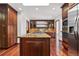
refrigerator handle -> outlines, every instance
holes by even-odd
[[[75,27],[74,29],[74,35],[76,40],[78,36],[78,31],[77,33],[78,29],[78,28],[77,29],[77,30],[75,33]],[[77,23],[77,27],[78,27],[78,25],[77,19],[78,19],[77,17],[74,25],[74,28]]]
[[[78,21],[79,23],[79,19],[78,17],[77,28],[77,34],[79,39],[79,32],[78,34],[79,28],[78,29],[79,25]]]

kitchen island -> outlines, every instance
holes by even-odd
[[[23,56],[50,56],[50,38],[51,38],[48,34],[40,32],[36,33],[38,32],[33,32],[35,33],[29,33],[26,35],[20,36],[20,55]]]

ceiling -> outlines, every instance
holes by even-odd
[[[24,16],[30,19],[56,19],[58,16],[60,19],[61,15],[61,5],[62,7],[63,3],[51,3],[47,6],[25,6],[21,3],[10,3],[11,6],[19,12],[17,13],[21,13],[25,15]]]

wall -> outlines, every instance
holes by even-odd
[[[25,35],[26,33],[26,16],[21,12],[20,11],[17,15],[17,35],[18,37],[22,35]],[[17,41],[19,44],[19,39]]]

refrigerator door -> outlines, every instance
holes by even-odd
[[[78,35],[78,41],[79,39],[79,3],[77,9],[78,7],[78,20],[77,25],[78,31],[77,29]]]
[[[78,35],[77,46],[78,48],[77,51],[79,57],[79,20],[78,22]]]
[[[77,56],[77,40],[75,40],[75,38],[73,34],[69,34],[68,37],[68,45],[69,43],[68,51],[68,55],[71,56]]]
[[[77,24],[77,35],[78,33],[77,40],[77,54],[79,57],[79,3],[77,6],[78,13],[77,18],[78,18],[77,21],[78,19]]]
[[[79,55],[79,18],[78,21],[78,34],[77,43],[77,47],[78,47],[77,51],[78,57]]]
[[[75,33],[76,35],[77,31],[77,14],[76,9],[77,11],[77,6],[75,6],[75,7],[68,11],[68,31],[70,34],[74,34]],[[70,33],[70,27],[73,27],[72,33]]]
[[[79,57],[79,11],[78,14],[78,36],[77,41],[78,45],[77,43],[78,50],[77,52],[78,54]]]
[[[77,45],[77,21],[74,17],[68,16],[71,17],[71,18],[68,18],[72,20],[72,18],[75,20],[73,27],[74,25],[74,34],[69,33],[68,36],[68,45],[69,43],[68,54],[70,56],[77,56],[77,48],[78,50]]]
[[[68,28],[72,26],[74,27],[73,33],[70,33],[69,31],[68,38],[68,45],[69,43],[68,51],[68,55],[71,56],[77,56],[77,49],[78,51],[77,44],[77,32],[78,34],[77,29],[78,29],[77,26],[78,23],[76,22],[78,22],[77,17],[77,6],[73,7],[68,13]]]

